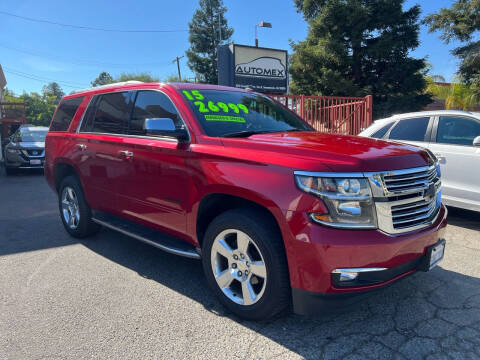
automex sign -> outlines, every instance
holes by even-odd
[[[236,64],[235,69],[235,75],[241,77],[248,77],[250,76],[255,77],[259,76],[264,77],[275,79],[285,79],[286,75],[286,68],[279,59],[271,57],[261,57],[247,63]]]
[[[284,94],[288,92],[287,56],[287,51],[283,50],[253,47],[241,45],[232,44],[219,48],[219,84],[251,89],[258,92],[276,94]]]

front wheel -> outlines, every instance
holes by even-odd
[[[93,222],[91,210],[86,200],[79,182],[75,176],[68,176],[61,183],[59,191],[59,208],[62,221],[65,228],[70,235],[77,238],[83,238],[91,235],[98,231],[99,225]]]
[[[204,240],[202,252],[202,259],[204,271],[209,285],[223,304],[234,313],[243,318],[254,320],[267,319],[281,312],[287,308],[290,302],[290,291],[288,270],[284,247],[281,235],[272,219],[262,212],[255,209],[237,209],[225,212],[214,219],[207,229]]]

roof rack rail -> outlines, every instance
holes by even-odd
[[[112,83],[104,85],[93,87],[82,89],[80,89],[72,91],[72,94],[75,94],[88,91],[102,89],[117,86],[132,84],[140,84],[145,82],[134,80],[130,80],[128,81]]]

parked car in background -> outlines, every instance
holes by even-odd
[[[399,141],[427,148],[434,154],[439,161],[442,173],[442,201],[447,205],[476,211],[480,211],[480,113],[444,110],[445,111],[434,111],[410,113],[392,116],[392,117],[375,121],[371,126],[358,135],[362,136],[380,139]]]
[[[74,237],[83,238],[94,234],[102,225],[174,254],[202,260],[207,283],[225,306],[237,315],[250,319],[267,319],[291,306],[298,313],[318,313],[326,303],[341,307],[340,299],[382,287],[418,271],[428,271],[443,258],[447,212],[441,201],[440,173],[433,156],[418,147],[357,137],[319,133],[294,113],[265,95],[236,88],[199,84],[168,84],[128,82],[83,90],[63,98],[57,108],[46,141],[45,177],[58,196],[59,213],[66,231]]]
[[[41,127],[29,125],[22,125],[8,140],[8,142],[4,149],[4,165],[7,176],[19,169],[34,169],[43,168],[45,157],[45,138],[48,131],[48,127]]]

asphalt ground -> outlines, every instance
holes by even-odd
[[[383,290],[349,310],[309,317],[289,315],[262,322],[244,321],[227,312],[207,288],[199,261],[174,256],[112,231],[103,230],[91,239],[79,241],[68,236],[59,218],[56,196],[47,185],[41,173],[26,173],[8,177],[0,172],[0,359],[109,359],[291,359],[480,359],[480,214],[450,208],[446,253],[443,262],[429,273],[418,273]]]

